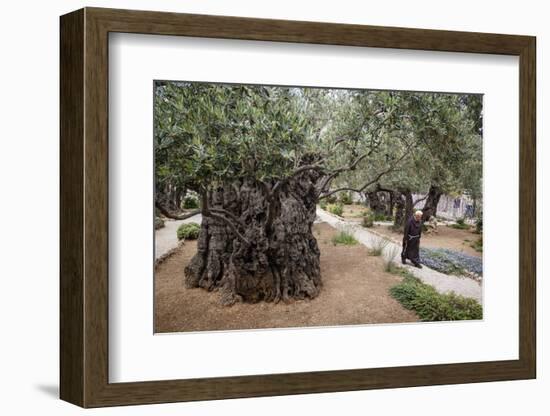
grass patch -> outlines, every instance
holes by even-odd
[[[336,235],[332,237],[331,241],[332,241],[333,245],[354,245],[358,244],[358,241],[350,234],[344,231],[342,231]]]
[[[374,220],[373,215],[369,212],[367,212],[363,217],[361,222],[361,226],[366,228],[370,228],[374,226]]]
[[[448,225],[452,228],[463,230],[468,230],[470,229],[470,225],[466,223],[464,218],[461,218],[457,219],[456,223]]]
[[[395,259],[396,259],[400,251],[399,247],[395,245],[393,245],[388,251],[387,256],[385,260],[385,271],[389,273],[395,273],[399,266],[395,263]]]
[[[369,215],[370,212],[368,208],[361,208],[361,209],[354,213],[349,216],[352,218],[362,218],[368,215]]]
[[[339,203],[334,203],[336,204],[329,204],[327,207],[328,211],[333,214],[338,216],[342,216],[343,212],[343,205]]]
[[[391,296],[398,301],[406,308],[415,312],[422,321],[441,321],[464,320],[477,320],[482,319],[483,315],[481,306],[476,300],[452,293],[444,294],[438,293],[433,286],[423,283],[408,271],[402,268],[398,268],[395,273],[404,277],[403,281],[390,289]]]
[[[393,217],[382,213],[375,213],[374,216],[374,221],[393,221]]]
[[[369,250],[369,254],[372,256],[380,256],[382,255],[384,250],[389,243],[389,240],[388,240],[384,238],[377,238],[373,243],[373,247]]]
[[[470,246],[476,250],[478,252],[483,252],[483,241],[482,234],[478,239],[471,243]]]
[[[451,224],[448,226],[455,229],[464,230],[469,230],[470,228],[471,227],[467,224],[459,225],[461,224],[456,223],[455,224]]]

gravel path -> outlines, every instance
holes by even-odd
[[[409,265],[404,266],[415,276],[424,282],[433,286],[438,292],[443,293],[454,292],[463,296],[476,299],[480,304],[482,301],[482,286],[473,279],[444,274],[424,266],[421,270]],[[318,218],[339,230],[345,231],[351,234],[362,244],[370,248],[378,244],[382,238],[386,238],[379,234],[366,229],[355,223],[337,217],[323,210],[318,208],[317,213]],[[401,246],[389,239],[389,243],[385,246],[383,254],[386,259],[392,258],[400,264],[400,260],[399,255],[401,251]]]
[[[202,220],[201,213],[183,220],[172,220],[166,219],[164,227],[155,231],[155,259],[158,259],[162,256],[178,246],[177,229],[183,223],[195,222],[200,224]]]

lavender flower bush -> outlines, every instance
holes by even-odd
[[[421,262],[431,268],[446,274],[462,274],[466,271],[482,276],[483,272],[482,263],[482,259],[459,252],[447,249],[436,249],[420,248],[420,254]]]

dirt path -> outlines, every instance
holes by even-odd
[[[421,270],[407,264],[406,268],[410,270],[413,274],[427,284],[433,285],[438,292],[444,293],[454,292],[463,296],[476,299],[480,304],[482,301],[482,286],[472,279],[463,277],[447,275],[424,266]],[[379,234],[375,231],[373,232],[354,223],[337,217],[319,208],[316,215],[322,220],[339,230],[343,230],[353,235],[356,239],[367,247],[371,248],[379,243],[380,239],[386,237],[382,234]],[[393,258],[399,260],[399,254],[401,250],[401,246],[393,242],[389,242],[384,249],[384,258]]]
[[[171,220],[169,219],[165,220],[165,225],[162,229],[155,230],[155,259],[158,259],[162,256],[178,246],[177,230],[180,225],[184,223],[195,222],[200,224],[202,220],[201,214],[196,214],[198,215],[182,220]]]
[[[338,325],[411,322],[419,320],[414,313],[404,308],[388,294],[389,288],[401,282],[401,277],[384,272],[384,260],[380,257],[370,256],[366,247],[362,245],[350,246],[334,246],[330,239],[338,232],[327,223],[316,223],[313,228],[321,251],[321,270],[324,288],[316,299],[277,304],[261,302],[256,304],[236,304],[231,307],[225,307],[220,305],[218,292],[209,293],[202,289],[185,289],[183,283],[183,269],[196,251],[196,242],[189,241],[155,269],[155,332],[172,332],[243,329],[322,326],[334,326]]]

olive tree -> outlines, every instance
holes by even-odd
[[[320,254],[312,229],[318,201],[348,187],[337,183],[341,175],[365,167],[389,137],[387,127],[396,114],[395,104],[389,95],[375,92],[327,89],[206,84],[200,83],[164,82],[157,84],[155,90],[155,133],[156,179],[158,185],[169,181],[199,193],[203,218],[197,252],[185,270],[185,286],[220,290],[223,303],[228,305],[238,301],[274,301],[317,297],[322,285],[319,260]],[[369,182],[374,182],[394,169],[404,154],[380,166]]]

